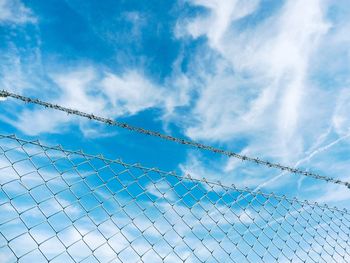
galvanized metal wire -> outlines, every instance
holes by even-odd
[[[166,140],[208,151],[239,159],[243,161],[256,163],[256,164],[278,169],[293,174],[297,174],[336,184],[344,185],[350,188],[350,183],[342,180],[326,176],[292,167],[287,166],[253,157],[251,157],[240,154],[211,146],[206,145],[193,141],[168,135],[155,131],[133,126],[129,124],[83,112],[47,102],[41,100],[23,96],[18,94],[2,90],[0,92],[0,96],[5,97],[10,97],[27,103],[31,103],[43,106],[49,108],[65,112],[69,114],[75,115],[93,120],[139,133],[160,138]]]
[[[296,199],[224,185],[219,182],[209,182],[204,179],[198,179],[144,167],[138,164],[128,164],[120,160],[111,160],[101,156],[93,156],[80,151],[70,151],[58,146],[46,146],[38,141],[23,140],[11,135],[0,135],[0,262],[189,262],[350,262],[350,215],[349,211]]]

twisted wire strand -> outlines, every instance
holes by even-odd
[[[326,176],[296,168],[264,160],[256,157],[252,157],[215,147],[207,145],[194,141],[176,137],[140,127],[134,126],[127,123],[118,121],[73,109],[62,106],[37,99],[24,96],[4,90],[0,90],[0,97],[10,97],[24,102],[38,105],[64,112],[68,114],[74,115],[86,118],[110,125],[115,126],[135,132],[160,138],[164,140],[171,141],[179,144],[186,145],[199,149],[209,151],[215,153],[224,155],[238,159],[242,161],[249,162],[268,167],[273,168],[293,174],[297,174],[323,181],[346,186],[350,189],[350,183],[342,180]]]

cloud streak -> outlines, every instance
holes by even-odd
[[[198,84],[197,98],[190,112],[191,120],[185,127],[186,134],[193,139],[224,143],[229,146],[236,145],[247,155],[258,156],[286,164],[307,162],[320,153],[324,153],[340,144],[344,144],[349,125],[348,118],[346,114],[348,106],[348,81],[327,87],[323,83],[322,75],[325,70],[320,68],[331,64],[333,78],[343,75],[341,67],[333,58],[340,55],[337,51],[348,45],[349,37],[346,37],[346,24],[343,17],[335,18],[329,14],[330,10],[340,8],[344,3],[333,3],[316,0],[308,1],[286,1],[275,8],[267,15],[262,14],[264,4],[260,1],[194,1],[187,1],[193,6],[203,8],[206,12],[199,12],[193,17],[180,20],[175,31],[178,39],[191,40],[205,39],[206,45],[199,46],[194,57],[191,70],[188,74],[190,80]],[[228,173],[241,172],[240,166],[231,161],[227,161],[227,170],[221,169],[221,173],[227,179]],[[316,144],[321,144],[320,133],[325,135],[333,142],[319,148]],[[309,162],[324,172],[317,162]],[[305,153],[309,148],[309,159],[304,159]],[[333,134],[326,133],[331,125]],[[266,172],[260,171],[261,177],[267,176]],[[324,52],[325,48],[331,52]],[[291,182],[287,180],[281,183]]]
[[[20,0],[0,0],[0,25],[3,24],[11,24],[22,25],[28,23],[36,23],[37,20],[30,9],[25,6]]]

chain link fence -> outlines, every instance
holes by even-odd
[[[112,160],[79,152],[66,150],[60,147],[48,147],[37,141],[25,141],[12,136],[0,135],[0,262],[184,262],[350,262],[350,215],[348,211],[280,196],[214,183],[143,167],[137,164],[131,165],[118,160]]]

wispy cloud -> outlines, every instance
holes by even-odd
[[[142,73],[136,70],[131,70],[121,74],[116,74],[109,71],[104,71],[92,65],[84,65],[66,69],[54,71],[46,76],[46,80],[41,82],[42,88],[40,95],[41,98],[45,97],[52,102],[60,105],[111,118],[131,116],[148,109],[152,108],[156,108],[162,111],[165,116],[174,111],[175,107],[187,102],[184,96],[181,92],[175,96],[171,96],[168,94],[175,94],[177,90],[167,90],[167,88],[155,83]],[[25,109],[18,113],[14,120],[2,115],[3,120],[29,135],[36,135],[42,133],[56,133],[61,132],[74,123],[82,125],[89,130],[85,135],[93,135],[94,126],[90,126],[83,120],[53,111],[48,115],[46,109],[39,108]],[[39,94],[38,86],[36,89],[30,90],[33,94]],[[20,85],[18,90],[25,90],[25,85]]]
[[[248,9],[247,4],[236,1],[234,6],[229,0],[219,5],[214,1],[193,1],[192,4],[206,7],[211,15],[197,18],[187,23],[183,29],[193,37],[205,36],[210,44],[207,52],[217,52],[221,55],[208,63],[214,64],[214,73],[203,78],[203,87],[199,94],[199,98],[192,113],[198,121],[198,125],[194,125],[187,129],[187,134],[194,138],[207,138],[213,140],[230,140],[237,134],[255,131],[259,135],[265,134],[270,137],[266,143],[270,142],[278,145],[279,152],[286,155],[292,150],[297,153],[302,148],[299,128],[301,124],[300,115],[307,92],[307,76],[310,57],[318,43],[320,37],[326,33],[329,26],[324,17],[322,7],[318,1],[311,1],[306,4],[301,1],[289,1],[277,12],[254,27],[248,27],[244,29],[235,29],[235,23],[237,16],[232,14],[235,10],[240,14],[241,9],[248,10],[244,15],[248,19],[248,15],[259,10],[257,3],[251,4]],[[204,18],[211,27],[197,27],[197,23],[202,23]],[[303,20],[298,19],[301,9]],[[201,28],[202,32],[196,31],[192,28]],[[224,3],[230,6],[231,10],[225,7]],[[226,16],[225,23],[221,21]],[[294,140],[294,146],[289,145]],[[206,69],[212,67],[201,67]]]
[[[0,0],[0,25],[4,23],[21,24],[32,23],[36,23],[37,19],[33,14],[31,10],[24,5],[20,0]]]
[[[344,3],[334,3],[315,0],[309,1],[285,1],[268,13],[262,14],[264,3],[257,1],[193,1],[188,2],[194,6],[204,8],[207,12],[198,12],[195,17],[182,19],[178,22],[175,32],[178,38],[187,40],[204,38],[207,45],[200,45],[193,57],[192,67],[187,76],[199,86],[197,90],[198,98],[189,114],[194,118],[184,126],[187,135],[191,138],[224,143],[228,145],[237,144],[239,148],[243,139],[243,152],[249,155],[258,156],[288,164],[310,161],[314,155],[324,153],[339,143],[347,143],[341,138],[347,133],[349,124],[347,115],[348,101],[348,81],[325,87],[322,67],[332,66],[332,78],[341,77],[344,81],[343,68],[334,59],[347,44],[349,40],[346,33],[346,23],[343,16],[334,18],[329,11],[340,8]],[[230,160],[221,172],[227,179],[227,171],[233,172],[241,166]],[[311,162],[307,165],[319,167],[321,172],[327,172],[318,166],[317,162]],[[328,142],[323,143],[322,134],[326,134]],[[305,152],[309,153],[309,159],[304,160]],[[329,127],[337,133],[329,134]],[[266,172],[261,172],[262,176],[266,176]],[[347,55],[344,60],[349,61]]]

